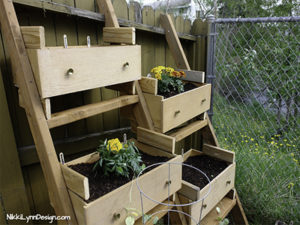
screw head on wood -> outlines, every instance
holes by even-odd
[[[73,74],[74,72],[75,71],[71,68],[68,69],[66,74],[69,76]]]

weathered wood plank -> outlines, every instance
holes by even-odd
[[[176,140],[176,142],[183,140],[185,138],[190,135],[206,126],[207,126],[207,120],[202,120],[194,122],[170,134],[170,136],[174,137]]]
[[[104,42],[113,43],[121,43],[126,44],[133,45],[136,43],[135,28],[131,27],[123,27],[119,28],[109,27],[104,27],[103,30],[103,40]]]
[[[7,103],[2,77],[1,70],[0,72],[0,136],[0,163],[1,167],[0,172],[0,202],[0,208],[2,208],[3,212],[16,214],[15,213],[27,215],[31,214],[26,193],[23,177],[16,145]],[[18,224],[22,224],[23,222],[19,220]],[[3,220],[7,216],[3,215]],[[5,219],[3,224],[6,224]],[[2,222],[2,217],[0,221]]]
[[[138,141],[149,145],[154,146],[158,148],[169,152],[174,154],[175,150],[175,138],[174,138],[170,136],[153,131],[140,127],[138,127],[137,130],[137,137]]]
[[[171,15],[161,15],[161,21],[162,25],[166,31],[166,38],[172,54],[176,62],[176,64],[179,68],[183,68],[189,70],[190,70],[190,66],[189,65],[183,49],[182,47],[175,28],[170,16]]]
[[[129,105],[139,102],[139,99],[137,95],[127,95],[125,96],[121,96],[113,99],[100,102],[82,106],[75,108],[52,114],[51,119],[47,120],[49,128],[52,128],[66,124],[79,120],[93,116],[98,114]]]
[[[57,158],[50,132],[47,125],[42,106],[29,61],[26,51],[21,32],[12,1],[0,1],[0,9],[2,13],[0,15],[1,29],[6,41],[14,69],[17,73],[20,88],[24,97],[24,101],[29,122],[32,131],[39,156],[49,191],[52,204],[55,209],[57,215],[70,215],[71,219],[70,223],[77,224],[70,199],[67,191]]]
[[[98,5],[99,9],[99,11],[104,13],[105,17],[105,26],[108,27],[113,27],[118,28],[119,26],[119,25],[113,6],[111,0],[97,0]]]
[[[39,49],[44,48],[45,46],[45,32],[44,27],[40,26],[22,26],[21,29],[22,34],[25,45],[26,48]]]

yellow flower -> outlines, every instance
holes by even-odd
[[[161,80],[162,78],[161,77],[161,73],[156,73],[155,76],[156,79]]]
[[[171,73],[175,70],[174,69],[170,67],[167,67],[165,68],[166,72]]]
[[[123,147],[123,146],[119,140],[118,138],[114,139],[110,139],[107,144],[107,150],[109,150],[119,152]]]
[[[291,182],[288,184],[288,188],[291,189],[294,185],[295,184]]]
[[[294,153],[289,154],[293,157],[294,157]]]

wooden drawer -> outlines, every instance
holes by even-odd
[[[46,98],[100,87],[137,80],[141,78],[141,46],[103,46],[101,47],[72,47],[66,48],[58,47],[54,47],[38,49],[29,49],[27,50],[39,91],[42,98]],[[73,69],[73,73],[68,75],[68,71],[72,71]]]
[[[193,83],[200,87],[191,90],[166,99],[162,96],[156,94],[158,90],[152,91],[144,92],[145,99],[148,106],[149,111],[153,121],[154,125],[156,131],[164,133],[182,124],[206,111],[210,109],[211,89],[211,84],[197,83]],[[148,90],[150,86],[152,78],[143,78],[142,81],[148,84]],[[157,89],[157,86],[152,85],[152,87]],[[142,88],[144,90],[147,88]]]
[[[228,167],[221,173],[211,181],[211,191],[204,201],[203,205],[202,214],[202,218],[204,218],[218,203],[220,201],[234,188],[235,172],[236,165],[234,161],[234,153],[209,145],[204,145],[203,152],[192,150],[184,154],[184,162],[189,156],[202,155],[208,155],[228,162]],[[207,193],[209,189],[209,185],[207,185],[201,189],[190,183],[182,180],[182,189],[178,192],[181,203],[188,203],[196,201],[203,197]],[[187,207],[184,207],[184,211],[190,215],[197,220],[199,219],[202,204],[201,202]],[[192,220],[187,217],[189,224],[193,224]]]
[[[88,179],[82,175],[71,169],[67,166],[80,163],[93,162],[98,158],[91,154],[67,163],[67,164],[61,166],[63,173],[71,198],[79,224],[90,225],[108,225],[112,224],[117,225],[121,225],[125,224],[126,212],[125,207],[135,208],[141,213],[141,206],[140,193],[136,184],[136,179],[89,203],[85,202],[84,199],[89,199]],[[168,196],[168,185],[165,184],[168,179],[168,164],[163,164],[146,173],[140,177],[139,183],[144,192],[150,197],[160,202],[164,201]],[[152,147],[135,141],[135,143],[139,150],[151,155],[162,156],[171,158],[168,162],[180,163],[183,161],[182,156],[175,156]],[[171,174],[170,195],[171,195],[178,191],[181,187],[182,166],[178,165],[170,165]],[[143,197],[144,212],[147,212],[156,206],[157,204]],[[120,214],[119,218],[115,219],[113,215]],[[130,193],[131,192],[132,201],[129,203]]]

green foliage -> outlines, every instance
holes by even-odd
[[[214,104],[214,111],[215,113],[213,118],[214,126],[220,144],[223,148],[235,151],[237,164],[236,177],[236,187],[239,194],[248,218],[251,224],[260,225],[274,225],[277,219],[283,221],[289,224],[291,220],[296,224],[300,224],[299,212],[300,210],[300,167],[299,163],[300,159],[300,154],[299,150],[300,142],[300,138],[294,138],[300,136],[300,130],[286,132],[283,134],[274,136],[270,134],[274,123],[276,123],[276,117],[271,113],[265,114],[259,104],[253,105],[244,105],[228,101],[216,93]]]
[[[180,78],[186,76],[184,72],[182,71],[176,71],[172,68],[171,67],[157,66],[151,70],[151,72],[158,81],[158,88],[159,94],[165,95],[166,94],[171,93],[169,92],[182,93],[184,90],[184,85],[181,79]]]
[[[105,176],[109,176],[110,174],[114,174],[120,176],[128,177],[132,173],[136,175],[145,168],[145,164],[141,165],[142,161],[140,154],[138,150],[134,144],[134,142],[127,142],[127,144],[121,144],[118,139],[113,139],[108,141],[106,140],[98,147],[97,151],[100,155],[100,159],[94,164],[94,170],[99,169],[103,172]]]
[[[183,81],[176,77],[172,77],[165,73],[164,72],[161,76],[161,80],[158,81],[158,89],[161,94],[166,94],[172,92],[182,93],[184,90]]]

